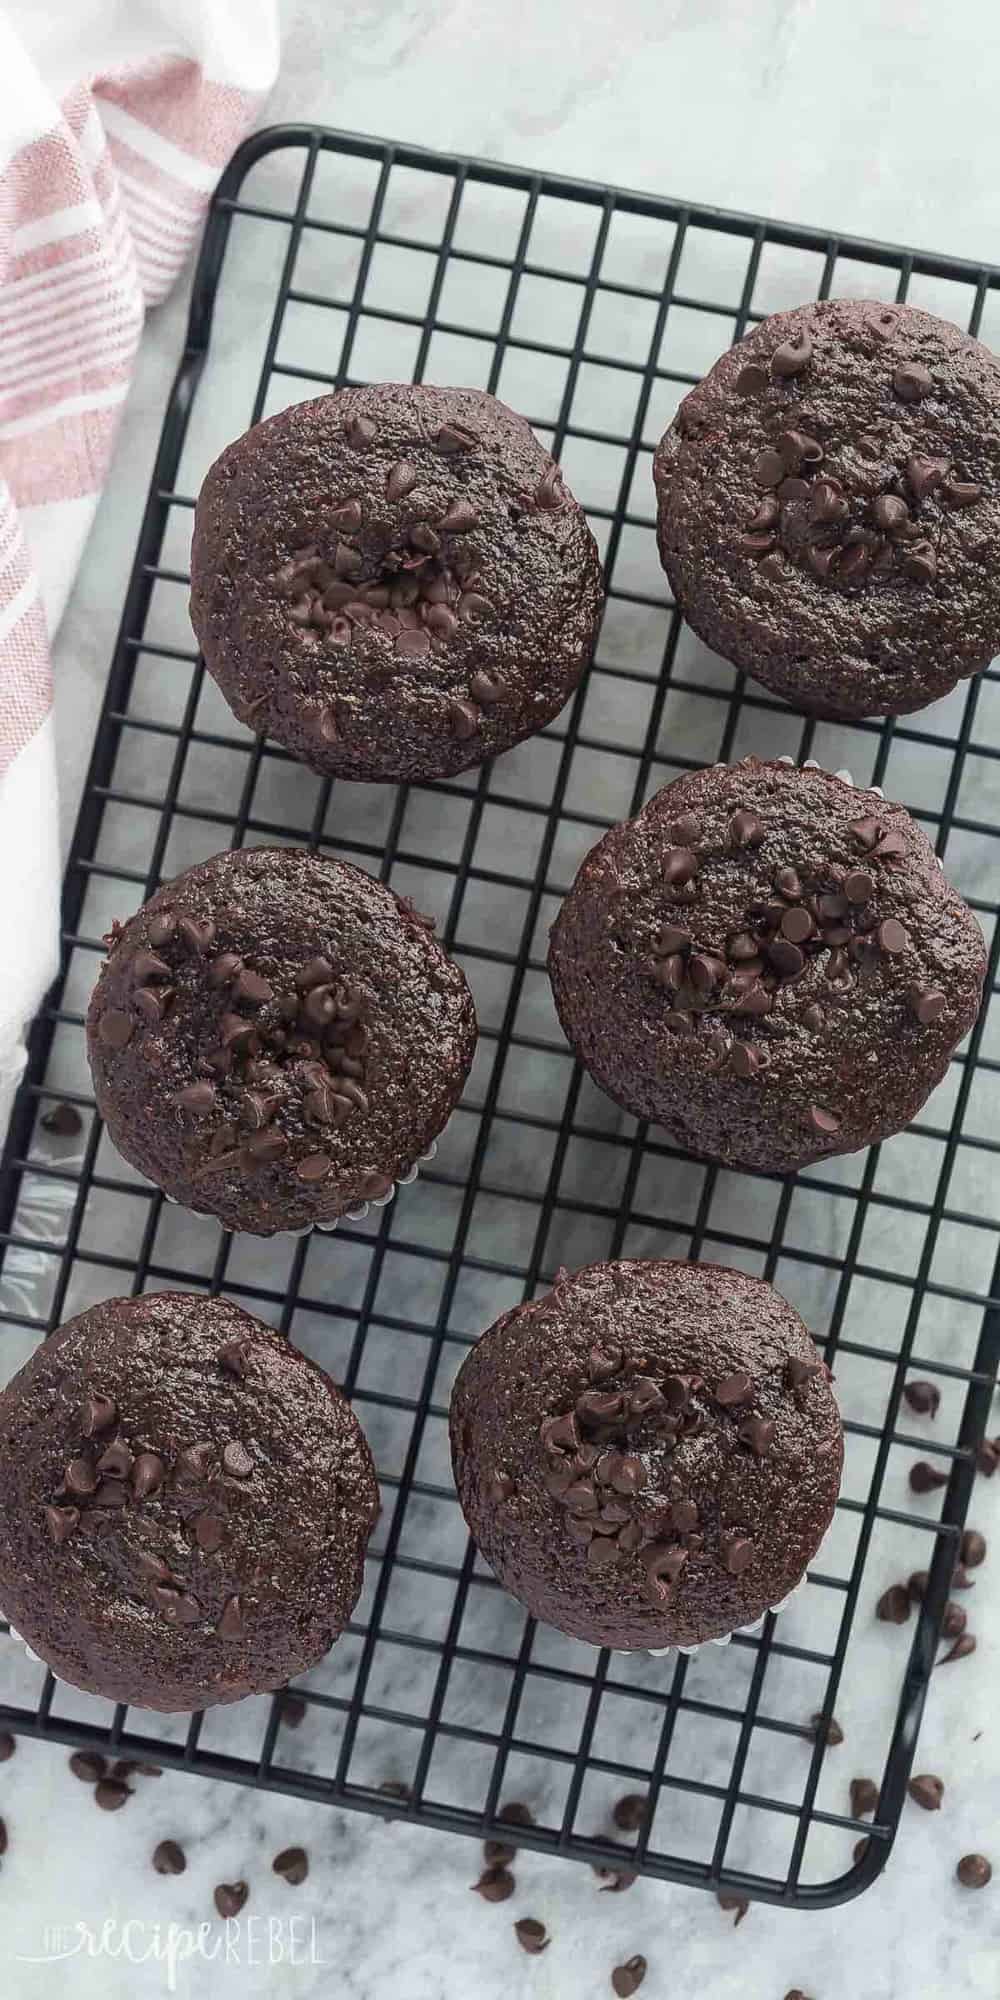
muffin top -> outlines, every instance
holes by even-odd
[[[785,1172],[830,1153],[851,1151],[900,1129],[915,1115],[977,1014],[987,959],[977,920],[945,878],[925,835],[902,807],[818,769],[749,759],[684,775],[662,789],[633,821],[614,827],[586,858],[552,929],[549,964],[556,1004],[566,1033],[599,1084],[636,1115],[660,1121],[690,1150],[731,1164]]]
[[[428,923],[383,885],[349,864],[299,848],[255,848],[219,854],[165,885],[122,927],[117,927],[88,1011],[88,1045],[98,1106],[122,1155],[168,1193],[191,1208],[216,1215],[227,1227],[266,1234],[334,1219],[359,1201],[384,1196],[442,1128],[462,1088],[474,1051],[477,1027],[466,978],[433,938]]]
[[[823,1365],[799,1316],[768,1284],[737,1271],[668,1261],[598,1263],[558,1278],[550,1293],[507,1314],[483,1335],[462,1366],[452,1398],[451,1430],[456,1479],[471,1533],[503,1584],[538,1616],[584,1641],[623,1649],[692,1645],[754,1621],[798,1583],[828,1524],[838,1494],[843,1456],[840,1420]]]
[[[163,1710],[191,1709],[275,1688],[325,1653],[354,1608],[361,1586],[364,1551],[379,1505],[370,1451],[351,1408],[327,1376],[280,1335],[223,1298],[170,1293],[106,1301],[71,1321],[41,1345],[0,1397],[0,1604],[16,1629],[61,1678],[108,1698]]]
[[[198,499],[192,553],[191,617],[209,668],[240,719],[269,733],[315,769],[362,779],[395,781],[455,774],[543,727],[566,702],[589,655],[603,596],[597,550],[585,517],[526,421],[480,390],[375,383],[296,405],[256,426],[228,448],[210,470]]]
[[[1000,589],[992,556],[1000,533],[1000,363],[988,349],[953,326],[916,308],[859,301],[823,301],[766,319],[718,361],[703,382],[685,398],[655,457],[661,555],[686,616],[706,642],[794,704],[819,713],[862,716],[907,712],[940,698],[962,677],[982,669],[1000,648]]]

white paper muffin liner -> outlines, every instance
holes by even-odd
[[[316,1231],[326,1234],[333,1233],[342,1221],[360,1222],[366,1219],[372,1208],[382,1209],[393,1201],[399,1189],[412,1184],[418,1177],[421,1166],[430,1163],[436,1157],[439,1140],[447,1129],[447,1124],[432,1143],[395,1182],[385,1195],[360,1202],[345,1210],[341,1216],[327,1222],[319,1222],[305,1226],[300,1230],[272,1231],[266,1240],[277,1240],[307,1236]],[[158,1189],[166,1202],[179,1207],[188,1207],[162,1189]],[[236,1231],[241,1235],[258,1233],[251,1231]],[[205,1211],[189,1210],[193,1214],[201,1214]],[[157,1187],[156,1182],[148,1182],[150,1186]]]

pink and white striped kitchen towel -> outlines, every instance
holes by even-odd
[[[146,310],[165,297],[192,247],[212,186],[274,81],[279,56],[275,0],[10,0],[0,0],[0,924],[5,970],[0,986],[0,1135],[24,1060],[23,1032],[56,968],[59,859],[49,640],[62,614],[110,461]]]

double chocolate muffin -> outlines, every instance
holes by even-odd
[[[274,1689],[316,1663],[339,1635],[360,1594],[365,1548],[379,1508],[371,1452],[350,1406],[331,1380],[282,1336],[222,1298],[170,1293],[107,1301],[72,1320],[43,1344],[0,1394],[0,1605],[13,1626],[57,1676],[100,1697],[166,1711],[191,1710]]]
[[[88,1047],[98,1108],[122,1156],[174,1199],[218,1218],[227,1228],[265,1234],[330,1223],[360,1202],[383,1199],[426,1152],[460,1095],[474,1052],[477,1026],[467,981],[432,936],[428,921],[362,870],[308,850],[258,847],[219,854],[163,886],[123,927],[115,927],[87,1017]]]
[[[750,759],[684,775],[662,789],[631,822],[615,826],[587,856],[552,929],[548,966],[560,1021],[576,1053],[603,1089],[635,1116],[659,1122],[690,1152],[732,1165],[787,1173],[821,1157],[876,1143],[908,1124],[947,1069],[951,1054],[977,1017],[986,965],[985,941],[973,914],[946,881],[928,840],[903,808],[824,771]]]
[[[225,451],[209,471],[197,503],[192,552],[191,618],[209,669],[239,720],[274,738],[317,771],[356,779],[398,781],[443,777],[474,765],[541,729],[564,706],[589,658],[602,605],[601,565],[585,516],[527,423],[494,397],[475,390],[384,384],[350,389],[290,408],[254,427]]]
[[[666,1262],[598,1263],[559,1278],[547,1296],[509,1312],[483,1335],[462,1365],[451,1400],[451,1439],[457,1490],[472,1536],[501,1583],[536,1616],[586,1642],[622,1649],[694,1646],[756,1621],[798,1585],[827,1528],[837,1499],[843,1458],[841,1424],[824,1367],[800,1317],[768,1284],[731,1269]]]
[[[707,644],[801,710],[844,718],[899,714],[921,708],[986,666],[1000,647],[1000,584],[993,555],[1000,535],[1000,362],[986,347],[948,323],[916,308],[859,301],[823,301],[766,319],[717,362],[703,382],[684,399],[654,458],[661,557],[683,615]]]

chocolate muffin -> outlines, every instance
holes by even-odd
[[[385,1198],[412,1169],[446,1122],[468,1074],[476,1041],[475,1014],[465,977],[434,940],[429,923],[384,886],[353,866],[304,849],[258,848],[221,853],[161,887],[124,927],[116,926],[88,1012],[87,1037],[97,1105],[121,1154],[171,1197],[233,1229],[265,1234],[331,1223],[360,1202]]]
[[[1000,362],[987,348],[948,323],[913,307],[858,301],[823,301],[766,319],[718,361],[704,381],[684,399],[654,458],[661,557],[683,615],[707,644],[798,708],[819,715],[851,718],[906,713],[936,700],[1000,652],[1000,588],[993,555],[1000,535]]]
[[[590,655],[602,604],[601,566],[585,516],[527,423],[495,398],[475,390],[383,384],[350,389],[293,407],[255,426],[226,450],[211,468],[198,499],[192,550],[191,618],[209,669],[238,718],[323,773],[392,782],[445,777],[477,764],[543,728],[568,700]]]
[[[756,1621],[797,1586],[827,1527],[838,1495],[843,1455],[841,1424],[824,1367],[799,1316],[768,1284],[734,1270],[669,1261],[598,1263],[558,1277],[551,1292],[506,1314],[480,1338],[461,1368],[451,1400],[451,1439],[457,1489],[471,1533],[497,1577],[534,1615],[583,1640],[620,1649],[695,1645]]]
[[[984,940],[976,919],[944,877],[927,838],[902,807],[818,769],[750,759],[684,775],[662,789],[631,822],[615,826],[585,859],[551,932],[549,968],[559,1018],[576,1053],[603,1089],[637,1117],[657,1121],[688,1151],[731,1165],[785,1173],[820,1158],[874,1143],[905,1127],[944,1075],[953,1051],[977,1016],[986,965]]]
[[[378,1511],[378,1490],[369,1447],[351,1407],[327,1375],[278,1334],[224,1298],[170,1293],[107,1301],[74,1318],[41,1345],[0,1396],[0,1605],[17,1632],[62,1679],[104,1698],[167,1711],[197,1709],[273,1689],[316,1663],[338,1637],[360,1594],[365,1548]]]

